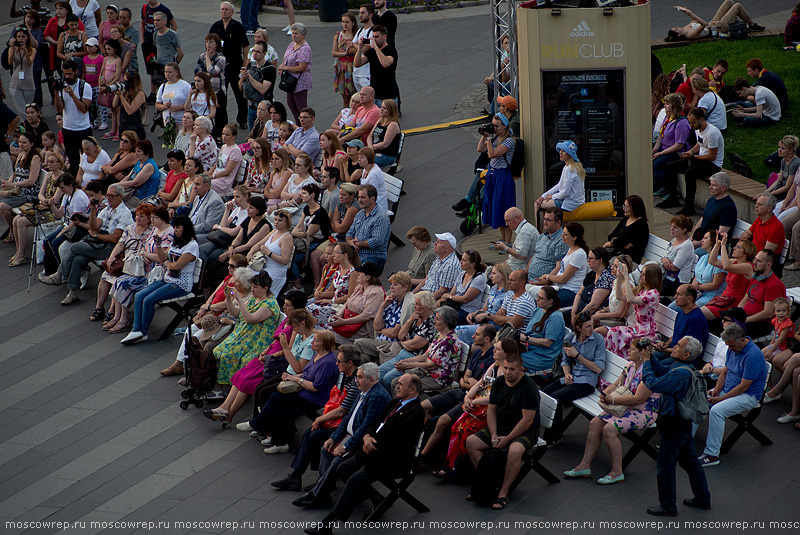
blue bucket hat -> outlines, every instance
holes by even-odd
[[[577,155],[577,144],[573,141],[562,141],[557,144],[556,147],[557,150],[566,152],[571,158],[577,162],[581,162],[580,161]]]

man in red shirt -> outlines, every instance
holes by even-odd
[[[748,336],[755,338],[767,335],[772,329],[771,320],[774,314],[773,301],[779,297],[786,297],[786,290],[782,281],[773,273],[772,268],[776,258],[773,252],[763,248],[757,254],[754,260],[754,274],[747,291],[747,292],[738,306],[744,310],[747,317],[745,326]]]
[[[700,66],[691,71],[691,75],[687,77],[683,83],[677,88],[676,92],[684,96],[684,113],[688,113],[689,110],[697,105],[698,98],[694,93],[691,84],[692,79],[697,78],[702,79],[704,75],[704,71]],[[685,65],[681,68],[683,76],[686,76],[685,71]]]
[[[785,231],[783,226],[779,219],[773,214],[773,210],[776,204],[776,199],[771,193],[763,193],[758,196],[755,205],[755,212],[757,217],[749,229],[742,234],[739,238],[752,241],[759,250],[766,249],[773,251],[779,259],[785,243]]]

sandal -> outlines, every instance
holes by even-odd
[[[104,324],[111,322],[114,319],[115,315],[110,308],[109,311],[105,316],[104,319]]]
[[[22,265],[27,264],[28,260],[29,259],[25,256],[19,258],[13,259],[9,262],[9,267],[16,267]]]
[[[508,504],[508,497],[498,497],[494,504],[490,507],[494,510],[498,511],[506,508]]]
[[[114,135],[113,132],[109,132],[104,135],[103,135],[101,139],[106,140],[112,140],[114,139]]]
[[[131,323],[127,323],[122,325],[117,324],[114,328],[108,330],[109,335],[110,334],[116,334],[129,331],[131,328]]]
[[[106,322],[104,322],[101,328],[104,331],[109,331],[115,327],[119,322],[112,321]]]
[[[2,240],[2,243],[6,244],[13,243],[15,242],[13,234],[10,234],[9,232],[9,234],[6,238]]]
[[[90,321],[98,321],[104,318],[105,316],[105,310],[99,307],[94,310],[94,311],[90,317]]]
[[[436,470],[432,471],[432,476],[438,479],[443,480],[448,479],[452,474],[452,469],[446,467]]]

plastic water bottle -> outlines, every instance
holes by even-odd
[[[711,29],[711,37],[713,38],[717,38],[718,36],[717,28],[716,24],[712,24]]]

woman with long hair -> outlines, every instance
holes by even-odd
[[[195,120],[198,118],[198,114],[193,110],[189,110],[184,112],[181,123],[181,126],[178,130],[174,144],[174,150],[183,152],[184,154],[188,156],[190,147],[191,139],[194,129]]]
[[[777,154],[780,158],[780,169],[779,176],[772,185],[766,189],[764,193],[772,193],[778,199],[782,199],[776,205],[774,212],[782,222],[789,216],[794,214],[794,221],[788,222],[784,227],[790,233],[795,221],[800,219],[800,195],[797,183],[797,172],[800,167],[800,159],[796,155],[796,151],[800,142],[796,136],[788,135],[779,140]],[[754,196],[754,200],[758,200],[759,194]]]
[[[156,194],[160,179],[160,173],[158,163],[153,159],[154,153],[152,144],[147,140],[143,140],[136,144],[135,153],[137,161],[130,173],[126,178],[118,183],[126,189],[126,197],[129,192],[131,194],[125,204],[130,208],[134,208],[138,205],[140,201]]]
[[[295,159],[294,172],[288,180],[286,185],[281,193],[282,201],[277,204],[274,208],[284,208],[292,214],[292,224],[295,226],[302,216],[302,211],[305,205],[300,198],[300,192],[303,186],[317,182],[310,173],[312,169],[312,160],[307,155],[301,154]]]
[[[0,213],[10,230],[13,226],[14,208],[18,208],[27,202],[36,202],[39,189],[39,178],[42,163],[39,150],[34,146],[35,134],[23,131],[19,136],[19,144],[20,152],[17,157],[14,166],[14,174],[8,179],[0,179]],[[10,231],[3,243],[14,243],[14,235]]]
[[[49,58],[45,56],[50,48],[45,40],[42,24],[43,19],[35,9],[28,9],[24,15],[24,23],[27,27],[37,50],[33,65],[33,79],[35,88],[34,101],[40,108],[43,104],[43,95],[41,85],[43,71],[49,77],[51,72],[49,66]]]
[[[396,161],[399,154],[400,146],[400,136],[399,113],[396,102],[390,98],[381,102],[380,113],[380,118],[373,128],[367,139],[368,146],[375,151],[375,163],[380,167],[390,166]]]
[[[540,198],[535,201],[536,209],[542,211],[555,206],[563,211],[573,211],[585,203],[585,192],[584,187],[585,171],[577,154],[578,145],[573,141],[561,141],[556,146],[560,160],[564,164],[559,181],[554,187],[544,192]]]
[[[567,253],[561,260],[557,261],[553,271],[538,278],[532,283],[537,285],[556,284],[560,285],[558,292],[559,297],[564,306],[571,306],[588,270],[588,247],[584,238],[585,228],[578,222],[569,222],[563,227],[562,240],[568,247]]]
[[[228,120],[227,105],[227,96],[225,92],[225,70],[227,62],[225,57],[222,53],[222,43],[219,35],[215,33],[210,33],[205,36],[205,51],[200,55],[193,73],[205,72],[209,75],[211,82],[211,86],[217,97],[218,108],[216,111],[216,124],[212,133],[214,137],[218,137],[221,133],[223,125],[227,124]]]
[[[333,36],[332,56],[335,60],[334,67],[334,91],[341,94],[343,101],[343,107],[347,107],[351,97],[356,91],[353,81],[353,60],[358,47],[352,42],[358,29],[358,20],[355,14],[351,12],[344,12],[341,17],[342,29]]]
[[[281,124],[288,121],[286,108],[281,102],[273,102],[269,107],[269,120],[267,120],[264,126],[264,131],[260,134],[268,139],[271,147],[279,138],[279,132]]]
[[[551,286],[543,286],[538,292],[535,300],[536,307],[532,316],[520,337],[520,342],[527,345],[527,349],[522,352],[522,356],[525,366],[529,372],[546,371],[551,369],[554,361],[560,355],[565,334],[565,326],[563,315],[559,313],[561,302],[555,289]]]
[[[78,17],[73,14],[66,15],[66,22],[67,30],[60,34],[57,45],[56,52],[57,57],[63,62],[73,58],[80,66],[82,63],[82,58],[87,55],[85,44],[87,40],[87,36],[86,32],[80,30],[80,21]]]
[[[721,233],[709,254],[709,263],[716,267],[724,269],[727,273],[725,280],[726,286],[722,294],[711,299],[701,310],[706,318],[710,320],[720,317],[721,312],[738,305],[746,294],[750,281],[754,274],[754,267],[753,262],[758,250],[752,241],[740,239],[734,247],[730,255],[728,253],[728,238],[727,233]]]
[[[671,80],[668,74],[659,73],[653,82],[651,94],[651,119],[653,123],[657,123],[661,111],[664,107],[664,97],[669,93],[670,83]]]
[[[138,61],[136,58],[137,45],[131,42],[126,36],[125,30],[120,24],[115,24],[110,27],[109,34],[110,40],[116,41],[120,46],[121,70],[123,74],[129,70],[134,72],[138,72]]]
[[[334,290],[333,296],[329,298],[320,298],[309,304],[307,308],[317,321],[320,328],[330,329],[330,318],[338,305],[343,305],[353,293],[357,284],[357,276],[355,267],[360,265],[360,259],[355,248],[346,243],[340,242],[335,245],[333,252],[333,261],[339,265],[332,276],[332,283]]]
[[[346,168],[347,156],[346,152],[343,150],[341,142],[338,136],[334,132],[326,131],[320,134],[320,146],[322,154],[322,162],[321,169],[328,167],[333,167],[340,170],[340,177]]]
[[[139,73],[133,71],[129,71],[124,74],[125,81],[127,82],[127,88],[116,92],[112,105],[118,114],[119,131],[123,132],[128,131],[136,132],[139,141],[146,139],[146,135],[142,120],[142,114],[146,112],[145,102],[146,98]]]
[[[484,293],[486,289],[486,279],[485,274],[486,266],[482,261],[480,253],[471,249],[461,254],[460,265],[461,270],[451,291],[443,294],[437,304],[441,306],[448,305],[449,300],[458,304],[458,323],[462,325],[467,323],[467,315],[476,312],[481,308]]]
[[[290,154],[284,149],[279,149],[272,152],[271,163],[271,170],[269,175],[269,179],[264,189],[264,195],[268,203],[268,209],[271,211],[277,208],[277,205],[283,201],[282,193],[292,175],[291,165],[292,166]]]
[[[119,140],[119,149],[107,164],[101,166],[101,176],[100,180],[106,188],[110,185],[125,179],[133,168],[137,161],[135,150],[136,145],[140,141],[137,135],[134,131],[126,130],[121,133]]]
[[[267,195],[267,187],[270,180],[270,176],[272,153],[267,140],[265,137],[260,137],[251,141],[250,148],[254,152],[247,172],[248,176],[245,185],[253,194]]]
[[[22,124],[24,131],[33,133],[35,136],[35,146],[41,150],[43,161],[47,158],[43,147],[42,136],[50,130],[46,122],[41,118],[41,107],[34,102],[25,104],[25,115],[26,119]]]
[[[216,164],[216,168],[213,172],[209,173],[212,179],[211,186],[215,191],[221,195],[229,194],[237,177],[239,168],[243,161],[241,151],[236,143],[236,139],[238,132],[238,128],[236,124],[232,123],[224,126],[222,130],[222,137],[223,143],[220,148]]]
[[[194,86],[190,91],[189,97],[184,104],[185,111],[193,110],[200,116],[205,116],[213,120],[215,117],[217,109],[217,96],[212,87],[210,76],[205,72],[197,72],[194,76]]]
[[[664,96],[665,119],[662,124],[652,150],[653,168],[653,178],[658,189],[654,195],[664,195],[668,193],[667,175],[666,166],[671,163],[680,160],[679,153],[689,149],[688,140],[691,130],[688,120],[683,113],[683,97],[675,92]]]
[[[623,279],[618,278],[619,266],[623,264],[627,267],[629,274],[634,268],[634,264],[631,258],[626,255],[619,255],[611,261],[611,273],[614,278],[614,283],[608,301],[608,306],[599,310],[593,314],[593,320],[595,327],[595,331],[603,336],[607,335],[609,327],[622,325],[626,324],[628,318],[631,317],[632,310],[627,303],[621,299],[625,292],[623,285],[633,288],[629,278]]]
[[[270,275],[273,281],[271,291],[274,295],[278,295],[286,282],[288,266],[292,259],[293,240],[291,234],[292,229],[290,215],[283,210],[278,210],[273,214],[274,230],[263,239],[255,244],[247,255],[249,260],[252,260],[258,251],[265,256],[264,268]]]
[[[11,46],[8,47],[5,61],[14,68],[9,87],[18,115],[24,119],[25,115],[26,104],[34,102],[36,90],[33,73],[33,66],[37,53],[37,48],[33,46],[33,38],[26,26],[17,26],[12,33]]]
[[[511,246],[512,231],[506,224],[504,218],[505,212],[510,208],[516,206],[516,190],[508,165],[512,158],[515,147],[515,141],[508,128],[509,120],[502,114],[497,114],[492,120],[493,132],[482,134],[477,147],[479,153],[485,152],[490,160],[485,179],[485,195],[483,201],[483,222],[494,228],[500,228],[501,241]]]
[[[466,324],[457,326],[455,330],[458,337],[463,342],[471,345],[473,342],[472,337],[482,323],[493,323],[488,319],[490,314],[495,314],[502,306],[503,301],[510,291],[508,288],[508,278],[511,271],[506,262],[493,265],[490,274],[490,280],[492,284],[489,289],[487,298],[481,309],[466,315]]]
[[[633,306],[634,316],[628,321],[628,325],[611,327],[606,336],[606,349],[624,358],[628,353],[632,340],[639,338],[655,339],[658,335],[657,326],[655,320],[655,313],[659,304],[662,281],[662,272],[658,265],[648,263],[641,272],[638,286],[632,290],[629,284],[624,284],[628,277],[628,267],[624,264],[619,264],[617,279],[622,280],[620,285],[624,292],[620,299]]]
[[[611,257],[621,254],[626,254],[632,257],[635,262],[640,263],[643,257],[645,248],[649,237],[649,228],[646,210],[643,199],[637,195],[629,195],[623,202],[623,213],[624,217],[608,237],[608,241],[602,246],[609,249]]]
[[[167,204],[171,216],[178,215],[187,215],[189,212],[189,207],[192,203],[194,199],[194,181],[195,177],[203,173],[203,166],[199,159],[195,157],[188,157],[184,165],[184,171],[186,176],[181,185],[177,197],[172,201]]]

